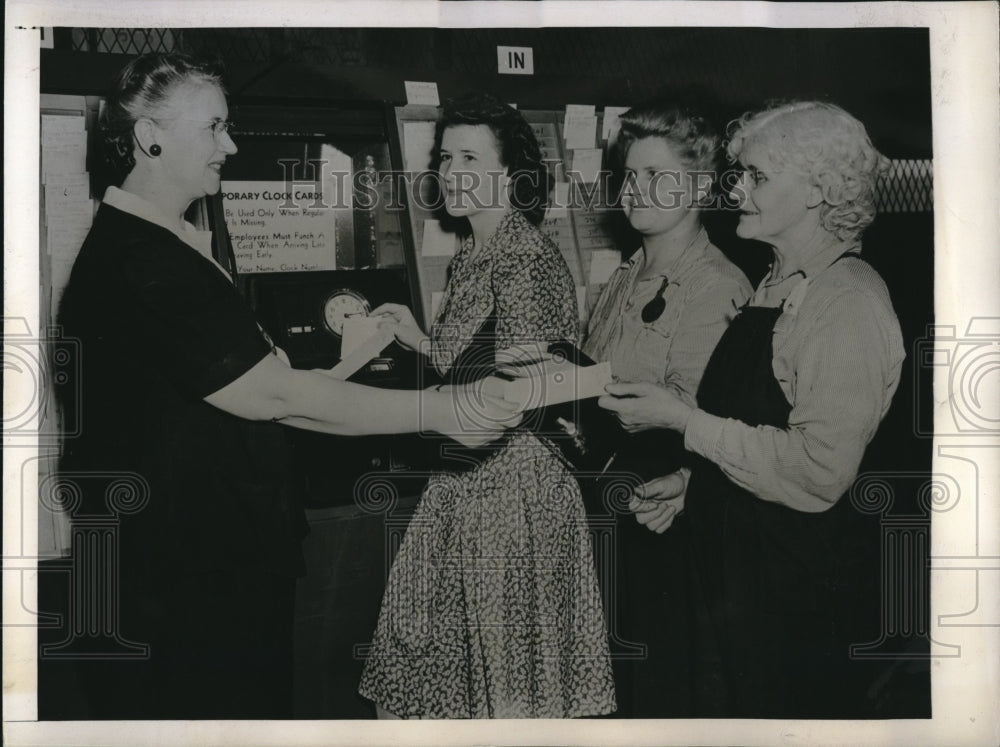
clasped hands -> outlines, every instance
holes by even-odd
[[[637,488],[634,496],[630,499],[628,507],[635,515],[638,522],[656,533],[663,533],[671,526],[675,518],[683,511],[690,470],[682,467],[679,471],[652,480]]]
[[[683,433],[694,409],[669,389],[650,383],[614,383],[606,387],[606,394],[599,398],[598,405],[614,413],[624,429],[631,433],[657,428],[664,428]],[[629,502],[629,509],[635,513],[637,521],[656,533],[662,533],[671,526],[675,518],[683,511],[690,470],[683,468],[676,472],[651,480],[638,488]]]

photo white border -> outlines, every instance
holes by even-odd
[[[7,0],[5,25],[4,316],[38,320],[38,160],[39,32],[30,27],[368,26],[430,27],[691,26],[807,28],[926,27],[930,28],[934,167],[935,324],[954,326],[960,336],[975,317],[1000,318],[1000,169],[1000,56],[997,43],[998,7],[994,2],[921,3],[595,2],[580,1],[439,3],[422,0],[313,1],[226,0],[221,2],[126,0],[105,1]],[[15,625],[29,621],[36,602],[33,569],[36,537],[34,507],[20,504],[21,491],[34,489],[32,471],[20,468],[37,453],[30,448],[9,449],[5,438],[4,481],[4,742],[12,745],[71,744],[428,744],[640,745],[665,744],[879,744],[992,745],[1000,742],[999,595],[978,599],[987,626],[947,627],[948,643],[962,645],[962,657],[932,661],[933,720],[851,721],[736,721],[541,720],[457,722],[302,721],[270,722],[36,722],[36,630]],[[935,519],[932,556],[987,558],[986,578],[1000,575],[1000,471],[995,437],[961,441],[977,447],[973,482],[963,482],[963,490],[979,491],[981,526],[993,528],[977,538]],[[935,572],[932,583],[932,617],[967,610],[975,586]],[[935,407],[947,408],[949,383],[935,376]],[[950,444],[936,437],[934,471],[947,468],[940,455]],[[5,405],[25,395],[8,389],[18,383],[5,376]]]

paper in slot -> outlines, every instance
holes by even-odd
[[[573,149],[572,170],[580,181],[587,184],[594,184],[598,179],[601,171],[603,154],[602,150],[598,148],[587,147]]]
[[[546,211],[546,218],[551,219],[568,216],[569,190],[570,184],[567,182],[555,182],[551,200]]]
[[[567,148],[572,150],[593,148],[595,144],[595,135],[598,118],[594,116],[578,116],[573,118],[567,117],[564,126],[564,138]]]
[[[404,161],[406,169],[415,174],[429,169],[432,160],[435,132],[435,122],[407,121],[403,123]]]
[[[630,107],[606,106],[604,108],[602,127],[602,139],[606,140],[610,142],[614,142],[620,129],[620,118]]]
[[[370,339],[377,335],[380,317],[370,316],[350,316],[344,319],[341,346],[341,359],[346,358]]]
[[[436,82],[430,81],[404,81],[404,86],[407,102],[409,105],[418,105],[439,106],[440,102],[438,90]]]
[[[375,334],[355,347],[351,353],[345,357],[335,366],[325,373],[331,377],[339,380],[345,381],[375,358],[392,343],[394,336],[390,330],[377,330]]]

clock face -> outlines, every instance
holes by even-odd
[[[338,337],[342,336],[343,332],[344,320],[350,316],[367,316],[371,310],[368,301],[360,293],[347,289],[341,289],[330,294],[323,305],[323,319],[328,330]]]

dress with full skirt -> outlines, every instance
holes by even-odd
[[[432,718],[561,718],[600,715],[616,709],[606,630],[595,572],[586,515],[578,484],[556,456],[526,429],[509,432],[503,446],[469,471],[437,471],[428,482],[391,569],[372,646],[358,691],[396,716]],[[468,239],[451,262],[449,283],[432,334],[432,361],[445,374],[489,317],[495,320],[495,350],[501,350],[523,342],[576,338],[578,316],[572,279],[559,250],[520,214],[511,211],[478,253]]]

